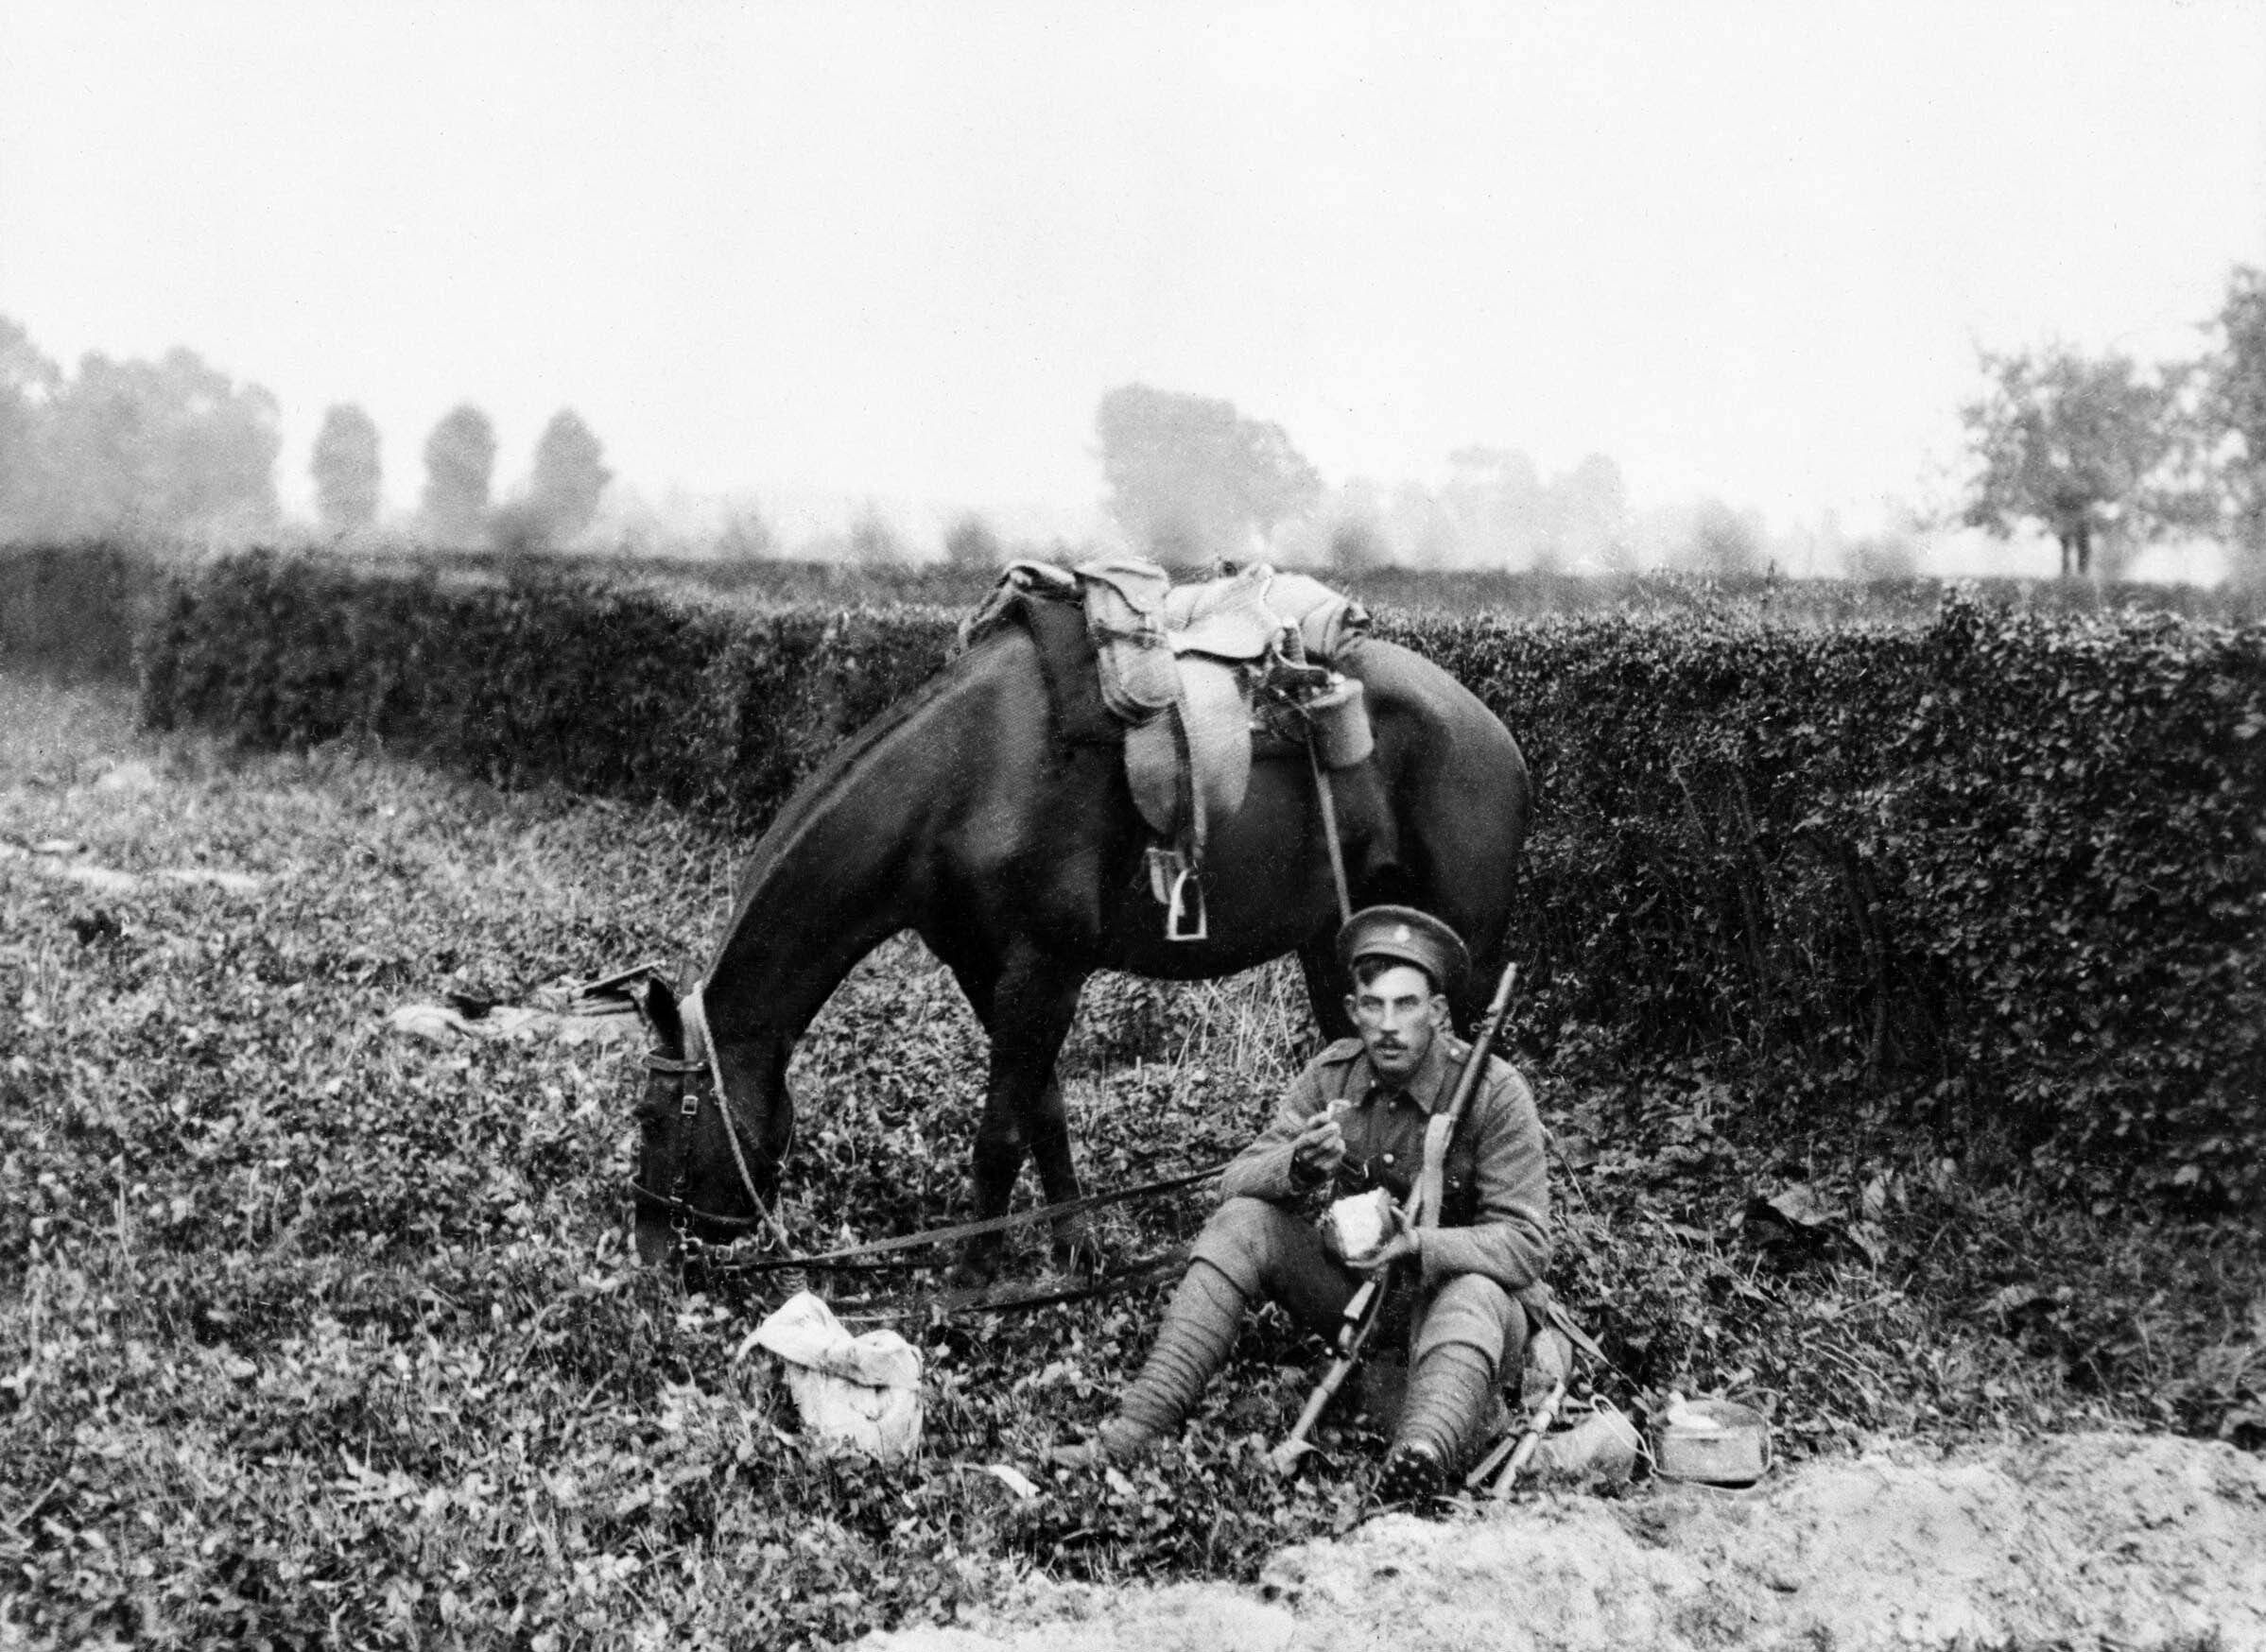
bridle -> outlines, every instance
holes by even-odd
[[[688,1239],[687,1221],[743,1230],[766,1230],[786,1248],[788,1240],[782,1222],[758,1191],[723,1082],[720,1058],[707,1023],[702,993],[705,982],[689,989],[679,1001],[686,1055],[681,1059],[649,1049],[643,1059],[648,1072],[674,1076],[680,1080],[679,1125],[666,1194],[645,1186],[631,1174],[628,1187],[637,1197],[666,1210],[680,1246]],[[705,1210],[683,1197],[693,1127],[709,1094],[715,1098],[736,1171],[755,1214],[739,1216]]]

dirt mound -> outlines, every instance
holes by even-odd
[[[1256,1591],[1214,1584],[1124,1592],[1048,1588],[1034,1593],[1010,1623],[871,1637],[871,1652],[1300,1652],[1376,1647],[1709,1650],[1733,1646],[1866,1648],[2039,1644],[2135,1647],[2198,1644],[2266,1649],[2266,1463],[2226,1446],[2171,1437],[2084,1435],[1964,1450],[1946,1457],[1911,1446],[1802,1466],[1744,1495],[1668,1487],[1617,1502],[1555,1495],[1466,1520],[1434,1523],[1392,1515],[1340,1542],[1305,1545],[1278,1556]]]

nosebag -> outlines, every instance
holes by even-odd
[[[758,1346],[781,1358],[785,1380],[808,1437],[832,1449],[861,1452],[886,1463],[900,1460],[918,1451],[923,1425],[921,1353],[893,1331],[880,1330],[853,1337],[820,1297],[805,1290],[795,1295],[766,1318],[742,1347]]]

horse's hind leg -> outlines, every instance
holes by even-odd
[[[1055,1060],[1075,1015],[1084,973],[1057,958],[1020,949],[1001,969],[979,1010],[991,1040],[990,1072],[984,1110],[974,1149],[974,1179],[977,1217],[1004,1214],[1026,1155],[1033,1157],[1047,1202],[1076,1198],[1081,1191]],[[986,1280],[995,1271],[1004,1238],[995,1233],[972,1240],[958,1270],[963,1279]],[[1057,1249],[1088,1261],[1084,1220],[1074,1218],[1057,1225]]]

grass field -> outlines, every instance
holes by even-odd
[[[697,955],[725,908],[735,846],[681,817],[538,793],[508,795],[347,749],[247,759],[210,740],[137,731],[125,692],[0,680],[0,1645],[801,1645],[1010,1598],[1027,1580],[1251,1575],[1273,1547],[1362,1520],[1375,1444],[1349,1420],[1328,1464],[1286,1488],[1263,1465],[1303,1396],[1316,1350],[1264,1320],[1176,1454],[1111,1480],[1043,1468],[1048,1441],[1099,1417],[1146,1342],[1154,1291],[1040,1312],[903,1326],[929,1359],[927,1445],[916,1464],[889,1472],[811,1454],[763,1356],[740,1351],[767,1299],[739,1279],[640,1273],[623,1242],[633,1065],[615,1052],[539,1042],[434,1047],[391,1033],[387,1012],[453,984],[509,999],[646,957]],[[1843,1451],[1876,1432],[1952,1437],[2090,1426],[2176,1428],[2257,1441],[2266,1368],[2263,1242],[2238,1224],[2177,1227],[2126,1209],[2057,1210],[2011,1179],[1985,1184],[1911,1142],[1755,1131],[1734,1087],[1597,1071],[1563,1030],[1555,1067],[1533,1073],[1556,1138],[1561,1291],[1623,1369],[1597,1382],[1636,1406],[1670,1387],[1749,1395],[1772,1409],[1791,1455]],[[943,973],[915,943],[896,941],[856,972],[797,1053],[804,1131],[789,1174],[788,1225],[809,1248],[960,1218],[982,1041]],[[1259,1125],[1306,1033],[1287,971],[1196,989],[1097,981],[1064,1065],[1085,1174],[1103,1188],[1221,1158]],[[1108,1220],[1124,1252],[1192,1232],[1200,1200]],[[998,1463],[1039,1482],[1027,1501],[982,1470]],[[1817,1221],[1775,1221],[1753,1201],[1776,1196]]]

